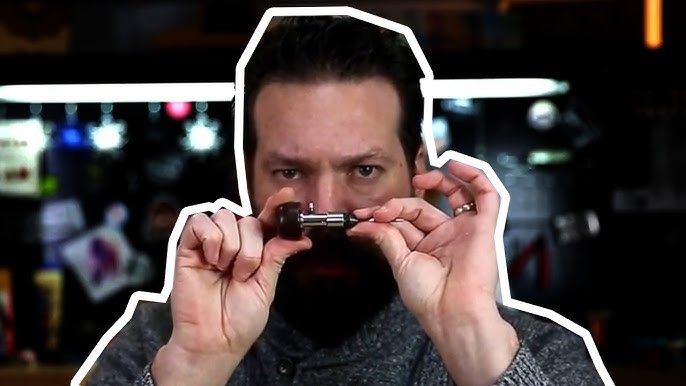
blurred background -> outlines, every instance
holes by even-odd
[[[233,121],[224,83],[235,81],[235,65],[264,10],[272,6],[305,5],[351,5],[412,27],[438,79],[479,79],[461,98],[435,99],[433,127],[439,149],[453,149],[489,161],[511,195],[505,240],[512,297],[552,309],[589,330],[616,385],[679,384],[686,382],[686,316],[682,296],[686,233],[686,85],[679,50],[686,41],[686,6],[682,1],[602,0],[468,0],[272,1],[166,0],[53,2],[8,0],[0,5],[0,385],[66,384],[104,333],[121,316],[132,292],[139,290],[159,292],[163,283],[167,241],[181,207],[225,197],[238,202],[233,151]],[[148,90],[129,90],[114,98],[98,99],[99,93],[111,96],[117,92],[101,87],[84,92],[62,87],[23,91],[7,86],[137,83],[218,83],[218,96],[202,94],[172,102],[145,96]],[[505,78],[523,81],[523,90],[510,83],[487,83]],[[543,78],[541,92],[532,93],[531,78]]]

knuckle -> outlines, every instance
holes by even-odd
[[[192,215],[191,215],[187,222],[190,224],[196,224],[204,222],[207,217],[207,215],[203,213],[197,213]]]
[[[395,197],[388,200],[385,206],[389,207],[393,207],[402,206],[402,199],[400,198]]]
[[[436,169],[429,171],[427,174],[433,178],[438,177],[442,178],[446,175],[444,171],[440,169]]]
[[[205,241],[215,243],[222,243],[224,238],[222,233],[217,227],[213,227],[205,236]]]
[[[259,219],[255,217],[251,216],[246,216],[237,221],[239,224],[244,225],[252,226],[259,225],[260,223]]]
[[[214,241],[218,242],[221,241],[223,236],[221,231],[215,223],[209,222],[207,227],[202,228],[201,233],[197,235],[202,239],[210,241]]]
[[[239,252],[241,248],[241,245],[243,242],[237,232],[232,233],[224,235],[222,242],[222,249],[224,253],[230,256],[236,256]]]
[[[238,225],[241,230],[242,239],[239,252],[237,251],[239,259],[249,261],[260,261],[261,259],[264,243],[262,236],[260,221],[256,218],[249,216],[239,220]]]
[[[235,240],[229,237],[224,237],[223,242],[222,249],[227,255],[234,256],[239,252],[240,246],[240,242],[239,240]]]
[[[208,216],[203,213],[198,213],[191,216],[187,223],[187,225],[184,230],[187,232],[197,232],[195,236],[199,238],[203,241],[217,241],[221,240],[222,236],[221,232],[217,226],[210,221],[208,221]]]
[[[386,244],[385,243],[385,242],[388,238],[388,231],[385,226],[381,231],[377,232],[375,232],[372,236],[374,242],[378,245]]]
[[[253,263],[258,263],[261,259],[261,254],[255,251],[248,251],[244,252],[241,252],[238,257],[245,261]]]
[[[230,220],[235,219],[235,217],[234,213],[227,209],[223,208],[213,214],[212,219],[216,221],[223,222],[229,221]]]
[[[251,235],[260,236],[261,238],[263,224],[261,220],[257,218],[252,216],[248,216],[241,219],[237,221],[237,226],[245,232]]]

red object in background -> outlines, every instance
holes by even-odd
[[[530,260],[535,259],[538,264],[537,280],[539,289],[546,289],[550,285],[551,267],[551,261],[550,252],[543,236],[537,236],[532,242],[525,246],[522,250],[513,260],[510,265],[510,273],[513,277],[517,277],[521,275],[526,265]]]
[[[187,118],[191,114],[192,107],[190,102],[167,102],[165,105],[165,111],[170,118],[177,120],[182,120]]]
[[[15,319],[12,288],[12,280],[10,270],[6,268],[0,268],[0,334],[2,334],[2,339],[0,339],[0,358],[6,359],[14,355],[16,347],[15,342]]]
[[[16,169],[11,169],[5,170],[5,179],[8,180],[26,180],[29,176],[30,172],[27,168],[23,167]]]

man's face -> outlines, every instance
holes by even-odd
[[[283,187],[292,187],[305,210],[308,202],[313,202],[316,212],[349,212],[359,208],[382,204],[393,197],[406,197],[412,195],[411,174],[399,137],[401,110],[400,100],[396,89],[386,79],[374,77],[353,81],[323,81],[310,83],[276,82],[266,84],[257,95],[254,108],[254,123],[257,139],[257,147],[251,167],[253,203],[259,212],[268,197]],[[299,297],[317,294],[316,304],[328,300],[335,302],[356,302],[369,295],[362,292],[385,290],[392,278],[385,259],[369,240],[351,240],[344,233],[328,231],[318,232],[312,231],[309,235],[313,241],[312,250],[290,257],[282,272],[277,293],[285,287],[296,290]]]
[[[389,82],[381,78],[370,78],[360,81],[325,81],[314,83],[270,83],[263,87],[255,100],[254,115],[257,144],[252,170],[252,202],[259,208],[271,194],[286,186],[295,188],[297,199],[305,205],[313,201],[317,212],[346,211],[382,203],[390,198],[411,195],[410,175],[399,137],[400,103],[396,90]]]

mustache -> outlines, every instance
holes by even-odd
[[[361,259],[368,259],[370,255],[377,255],[381,256],[381,249],[369,238],[357,236],[349,236],[343,230],[329,229],[310,229],[306,234],[312,241],[312,247],[308,250],[299,252],[290,259],[290,260],[297,256],[300,259],[310,259],[340,261],[355,261]]]

